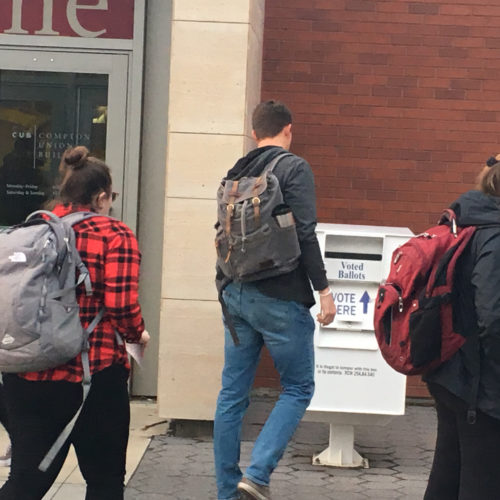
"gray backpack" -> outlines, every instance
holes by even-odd
[[[83,381],[83,400],[82,405],[40,465],[40,470],[46,470],[69,435],[79,414],[90,389],[90,372],[88,354],[88,338],[105,313],[102,308],[86,330],[82,327],[76,295],[76,288],[83,283],[88,296],[93,292],[88,272],[75,246],[75,234],[71,226],[97,214],[88,212],[78,212],[59,218],[50,212],[41,210],[33,213],[22,224],[4,229],[0,233],[0,338],[0,371],[14,373],[43,370],[56,367],[65,363],[81,353],[84,374]],[[48,218],[38,217],[43,214]]]
[[[215,244],[217,252],[217,265],[228,279],[240,282],[254,281],[284,274],[293,270],[299,265],[300,249],[293,216],[290,209],[283,202],[283,198],[278,179],[273,173],[274,168],[280,160],[292,154],[284,153],[274,158],[264,169],[258,177],[243,177],[237,180],[223,179],[217,193],[218,215]]]

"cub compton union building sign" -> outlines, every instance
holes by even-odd
[[[134,0],[0,0],[0,33],[22,35],[71,36],[69,37],[129,39],[133,39]]]

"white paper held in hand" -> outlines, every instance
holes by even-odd
[[[126,348],[127,352],[135,361],[138,365],[138,366],[142,368],[142,363],[144,356],[144,346],[143,344],[131,343],[126,343]]]

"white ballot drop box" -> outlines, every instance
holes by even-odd
[[[379,350],[374,331],[373,323],[374,307],[378,286],[388,276],[392,252],[414,234],[407,228],[332,224],[317,224],[317,234],[327,273],[337,309],[336,317],[333,323],[324,327],[316,322],[314,342],[315,346],[315,394],[304,419],[311,421],[326,422],[330,424],[330,443],[327,449],[313,457],[313,464],[346,467],[368,467],[368,462],[354,450],[354,426],[359,425],[383,425],[389,422],[392,416],[405,414],[406,377],[398,373],[386,364]],[[319,297],[316,295],[316,305],[311,311],[315,320],[319,309]]]

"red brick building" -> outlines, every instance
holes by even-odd
[[[416,233],[435,223],[441,210],[462,192],[473,187],[477,173],[488,157],[500,150],[500,129],[497,122],[500,114],[500,5],[494,0],[424,1],[390,0],[266,0],[262,92],[263,98],[276,97],[286,102],[294,112],[294,132],[293,151],[309,160],[316,177],[319,222],[404,226]],[[269,357],[265,359],[257,382],[261,385],[277,384]],[[409,380],[408,395],[425,395],[417,380]]]

